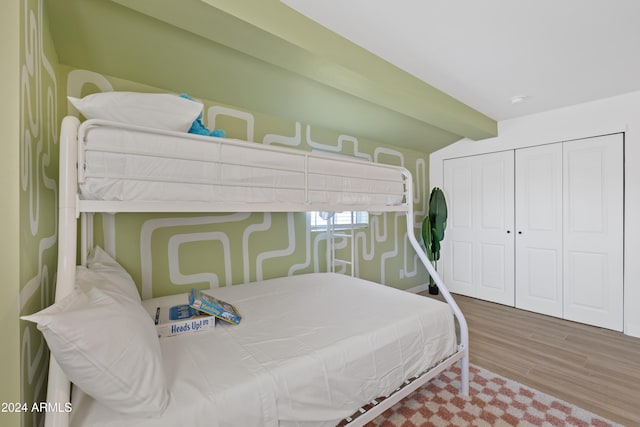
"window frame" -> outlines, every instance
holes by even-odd
[[[335,218],[339,219],[339,222],[333,223],[332,230],[351,230],[368,228],[370,215],[368,211],[342,211],[340,212],[332,212]],[[329,227],[329,221],[321,218],[322,211],[309,211],[309,217],[312,231],[318,231],[327,230]]]

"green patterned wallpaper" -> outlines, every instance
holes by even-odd
[[[326,255],[326,233],[311,231],[307,213],[229,213],[206,215],[168,215],[133,214],[103,215],[99,219],[96,239],[125,266],[139,284],[143,298],[187,291],[192,286],[204,288],[229,285],[274,277],[328,270]],[[305,150],[316,150],[358,157],[371,161],[404,166],[413,173],[416,192],[416,222],[424,215],[427,155],[332,131],[253,111],[249,111],[203,99],[205,106],[203,120],[209,128],[224,129],[228,137]],[[404,289],[424,284],[426,272],[419,264],[407,240],[404,214],[387,213],[371,216],[370,227],[356,231],[354,241],[356,254],[355,271],[358,276]],[[151,87],[83,70],[61,67],[60,80],[67,83],[66,93],[71,96],[83,96],[96,90],[121,90],[154,91]],[[337,241],[343,246],[351,242]],[[189,94],[196,99],[198,94]]]
[[[117,257],[138,283],[143,297],[147,297],[184,292],[193,286],[201,288],[229,285],[280,276],[327,270],[326,233],[311,230],[308,213],[234,213],[217,214],[135,214],[99,215],[96,219],[96,241]],[[81,96],[98,91],[114,90],[163,91],[142,84],[58,64],[56,53],[50,36],[43,0],[20,0],[20,49],[21,83],[20,118],[20,199],[20,314],[27,314],[40,310],[53,302],[57,254],[57,195],[58,133],[61,120],[68,110],[66,95]],[[415,217],[418,224],[425,212],[428,155],[258,112],[205,100],[204,122],[209,128],[223,128],[229,137],[304,150],[317,150],[359,157],[371,161],[405,166],[413,173],[416,194]],[[388,213],[371,217],[370,227],[355,231],[355,270],[358,276],[404,289],[424,284],[427,276],[406,239],[406,229],[403,214]],[[20,321],[20,355],[21,399],[29,405],[45,400],[48,351],[42,337],[33,324]],[[40,425],[43,414],[36,412],[22,413],[22,424],[27,427]],[[350,242],[337,241],[345,249]]]
[[[20,263],[20,314],[30,314],[52,304],[53,298],[57,257],[57,217],[58,133],[61,117],[60,93],[56,74],[57,58],[52,42],[42,0],[21,0],[21,58],[20,141]],[[21,349],[21,399],[30,409],[33,402],[45,401],[48,360],[48,351],[43,338],[33,323],[20,321]],[[24,426],[38,426],[44,416],[41,412],[29,410],[21,415]]]

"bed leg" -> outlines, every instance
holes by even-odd
[[[470,379],[469,370],[469,356],[468,351],[469,350],[465,349],[465,354],[460,361],[461,365],[461,387],[460,392],[463,397],[469,397],[469,383]]]
[[[48,379],[47,398],[47,404],[59,405],[55,408],[65,408],[71,402],[70,393],[70,389],[71,385],[66,376],[55,360],[53,356],[50,356]],[[63,411],[54,411],[45,414],[44,421],[44,427],[68,427],[70,419],[69,414]]]

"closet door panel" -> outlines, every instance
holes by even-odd
[[[564,190],[565,194],[564,217],[564,255],[565,261],[564,284],[564,318],[616,330],[623,329],[623,134],[615,134],[600,137],[564,143]]]
[[[448,268],[447,271],[451,273],[447,277],[448,280],[443,279],[448,287],[450,284],[451,291],[465,295],[473,296],[473,270],[472,266],[473,260],[473,243],[470,241],[462,241],[458,240],[451,243],[451,254],[447,258],[449,265],[453,265],[455,259],[456,269]]]
[[[516,307],[558,317],[563,316],[562,293],[563,264],[562,253],[562,207],[563,203],[562,184],[562,144],[546,145],[516,150],[515,194],[516,206],[516,247],[515,251],[516,291],[515,299]]]
[[[486,300],[512,306],[514,305],[514,257],[513,236],[514,206],[514,151],[506,151],[479,156],[476,159],[477,170],[475,179],[477,203],[480,214],[477,223],[478,236],[476,247],[477,252],[475,270],[476,274],[475,278],[477,286],[477,297]]]
[[[449,208],[449,218],[443,244],[442,263],[442,274],[444,282],[453,292],[513,306],[513,232],[507,233],[513,226],[513,151],[509,151],[449,160],[444,162],[444,183],[443,187]]]
[[[440,267],[443,280],[450,291],[468,296],[475,296],[473,280],[474,248],[474,241],[475,235],[473,218],[474,214],[473,172],[472,157],[444,161],[444,182],[443,189],[448,207],[448,214],[447,227],[445,231],[445,240],[442,245]]]

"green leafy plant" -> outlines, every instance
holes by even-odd
[[[428,258],[437,266],[437,262],[440,258],[441,241],[444,239],[444,233],[446,228],[448,211],[444,194],[440,188],[436,187],[430,193],[428,214],[425,217],[422,223],[422,236]],[[432,278],[429,276],[429,286],[431,294],[437,291],[437,287],[434,283]]]

